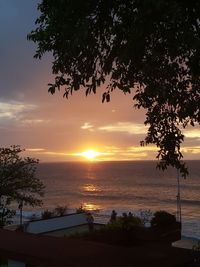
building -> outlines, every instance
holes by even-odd
[[[70,251],[69,248],[75,252],[80,245],[74,245],[74,240],[70,239],[70,241],[65,237],[73,234],[77,234],[89,231],[86,213],[75,213],[47,219],[32,220],[27,222],[22,226],[19,226],[15,231],[3,230],[0,231],[0,258],[3,260],[0,266],[13,267],[31,267],[40,266],[41,262],[45,266],[47,258],[48,260],[48,265],[58,261],[66,261],[69,256]],[[100,228],[103,224],[94,224],[94,228]]]

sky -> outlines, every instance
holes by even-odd
[[[53,81],[53,77],[51,73],[51,55],[45,55],[40,61],[33,58],[36,48],[35,44],[27,40],[27,34],[36,27],[34,23],[39,14],[37,10],[38,0],[0,0],[0,51],[1,55],[0,66],[0,146],[5,147],[12,145],[19,145],[26,150],[26,155],[37,158],[42,162],[63,161],[77,161],[89,159],[102,160],[152,160],[156,159],[157,148],[153,146],[141,147],[139,142],[144,139],[147,129],[143,123],[145,119],[145,110],[136,110],[132,101],[133,95],[125,95],[121,92],[113,92],[111,102],[102,104],[101,99],[103,88],[99,88],[97,94],[86,97],[83,91],[77,92],[67,100],[58,92],[54,95],[49,94],[47,84]],[[185,132],[185,141],[182,150],[185,159],[199,159],[200,151],[200,128],[188,128]],[[96,152],[85,153],[88,149]]]

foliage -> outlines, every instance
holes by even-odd
[[[194,261],[195,263],[199,263],[200,261],[200,241],[198,241],[196,245],[193,245],[192,249],[194,256]]]
[[[123,213],[123,215],[119,217],[117,217],[115,221],[111,221],[106,225],[107,229],[114,230],[131,230],[133,227],[138,226],[144,226],[144,225],[140,217],[133,215],[129,213],[129,217],[126,213]]]
[[[147,210],[140,210],[140,216],[139,216],[141,219],[144,225],[145,225],[150,222],[153,215],[152,211],[149,209]]]
[[[1,256],[0,261],[0,266],[7,266],[8,265],[8,261],[7,258],[2,258]]]
[[[181,129],[189,125],[199,124],[200,120],[200,48],[200,1],[159,0],[152,0],[140,1],[136,0],[124,1],[77,0],[73,1],[51,0],[44,0],[37,6],[41,14],[36,21],[37,28],[28,35],[28,39],[34,41],[38,46],[35,57],[40,59],[46,52],[52,52],[54,58],[52,70],[56,76],[54,83],[49,84],[49,92],[53,94],[63,86],[65,90],[65,97],[80,89],[85,89],[85,94],[96,93],[97,88],[104,84],[108,85],[101,101],[110,101],[110,93],[117,88],[125,93],[134,93],[135,108],[143,108],[147,109],[145,124],[149,126],[146,138],[140,143],[143,145],[153,143],[159,148],[157,157],[162,160],[158,166],[164,170],[169,164],[179,169],[183,175],[187,175],[187,168],[181,160],[182,156],[180,146],[184,139]]]
[[[154,227],[166,227],[172,225],[176,223],[176,217],[173,215],[165,211],[159,211],[155,212],[153,217],[151,221],[151,226]]]
[[[68,207],[66,206],[60,206],[58,205],[54,210],[54,214],[58,216],[62,216],[66,214],[67,213]]]
[[[110,220],[106,225],[101,227],[98,229],[95,228],[94,231],[93,231],[78,233],[71,235],[71,237],[84,239],[92,241],[106,243],[115,245],[126,246],[131,246],[140,244],[144,241],[140,240],[139,240],[138,236],[140,236],[140,232],[141,233],[145,234],[146,230],[140,218],[130,213],[128,215],[125,213],[121,216],[116,217],[116,220]]]
[[[45,219],[49,219],[53,217],[54,217],[54,212],[47,209],[45,210],[41,213],[41,218],[45,220]]]
[[[197,244],[192,247],[193,250],[196,251],[200,252],[200,241],[198,241]]]
[[[19,155],[24,151],[18,146],[12,146],[8,148],[0,148],[0,211],[0,227],[2,227],[6,224],[10,223],[10,220],[16,212],[10,206],[15,203],[26,205],[37,206],[42,204],[42,200],[37,197],[42,197],[44,193],[44,185],[39,179],[35,177],[36,167],[38,163],[38,160],[31,158],[23,158]]]
[[[5,207],[1,209],[0,214],[0,228],[2,228],[6,225],[8,225],[12,223],[12,219],[14,215],[15,217],[16,211],[12,210],[13,209],[5,208]]]
[[[81,203],[80,208],[79,206],[76,210],[76,213],[86,213],[87,211],[83,206]]]
[[[58,216],[65,216],[63,215],[67,214],[68,207],[66,206],[62,206],[58,205],[57,207],[52,210],[47,210],[49,209],[44,210],[41,214],[41,218],[43,219],[47,219]]]

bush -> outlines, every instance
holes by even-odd
[[[54,210],[54,214],[57,216],[62,216],[66,214],[67,214],[68,207],[66,206],[57,206]]]
[[[145,210],[140,210],[140,217],[144,225],[149,224],[153,216],[153,212],[149,209]]]
[[[16,213],[16,211],[6,208],[4,208],[0,210],[0,228],[2,228],[6,225],[8,225],[12,224],[13,220],[12,222],[12,219]]]
[[[165,211],[159,211],[155,212],[153,217],[151,221],[151,226],[154,227],[166,227],[172,225],[176,223],[176,217],[173,215]]]
[[[87,211],[83,206],[81,203],[80,208],[79,206],[76,210],[76,213],[86,213]]]
[[[109,222],[107,225],[107,228],[113,230],[130,230],[135,227],[141,226],[145,226],[144,225],[141,218],[137,216],[133,215],[130,212],[128,216],[125,212],[123,215],[123,216],[117,218],[116,221]]]
[[[47,209],[48,210],[44,210],[41,214],[42,219],[48,219],[54,217],[54,212],[52,211],[50,211]]]
[[[198,241],[196,245],[193,245],[192,249],[194,260],[194,262],[198,264],[199,262],[200,264],[200,241]]]
[[[42,212],[41,214],[41,218],[43,219],[47,219],[58,216],[62,216],[66,214],[67,214],[68,207],[66,206],[57,206],[57,207],[52,210],[52,211],[47,209]]]

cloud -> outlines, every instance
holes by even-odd
[[[129,148],[128,146],[128,151],[131,152],[136,153],[145,152],[143,151],[148,152],[154,152],[158,151],[158,148],[155,146],[130,146]]]
[[[24,124],[36,124],[47,123],[51,120],[37,119],[24,119],[20,121]]]
[[[122,132],[130,134],[145,134],[147,131],[147,127],[142,124],[138,124],[130,122],[119,122],[109,125],[99,127],[98,129],[102,131],[111,132]]]
[[[68,159],[66,160],[71,160],[70,157],[73,154],[60,151],[53,151],[43,148],[27,148],[29,149],[25,149],[25,154],[31,156],[32,153],[37,155],[39,158],[43,160],[44,159],[48,161],[52,159],[52,157],[54,161],[60,161]]]
[[[97,157],[108,156],[113,155],[113,153],[107,152],[99,152],[91,150],[87,150],[87,151],[75,153],[68,154],[68,155],[78,157],[83,157],[90,158],[90,154],[87,153],[90,151],[92,151],[93,156],[92,157],[94,156],[95,158]]]
[[[14,122],[18,122],[16,123],[21,126],[28,125],[33,125],[47,123],[51,120],[47,119],[47,120],[40,118],[34,117],[34,112],[32,111],[36,111],[38,110],[38,106],[37,105],[21,102],[14,101],[6,102],[0,101],[0,120],[2,124],[6,124],[7,126],[9,123],[14,126]]]
[[[143,160],[155,160],[158,149],[156,146],[123,146],[125,147],[117,146],[102,146],[100,150],[96,149],[96,154],[95,161],[122,161]],[[50,150],[43,148],[34,148],[29,148],[24,152],[30,153],[38,154],[40,158],[49,161],[60,161],[64,160],[75,161],[79,161],[85,160],[85,151],[80,152],[76,151],[67,151],[69,152],[62,151]],[[200,146],[186,146],[181,149],[181,151],[184,155],[185,159],[189,158],[198,159],[200,152]]]
[[[19,119],[22,115],[22,113],[26,111],[35,109],[36,107],[36,105],[28,104],[17,102],[1,102],[0,100],[0,119]]]
[[[56,156],[67,156],[71,155],[71,154],[63,152],[49,151],[45,151],[40,153],[43,153],[41,154]]]
[[[116,153],[120,152],[121,148],[116,146],[105,146],[104,148],[107,152]]]
[[[192,154],[200,154],[200,146],[186,146],[188,147],[183,147],[181,148],[181,152],[187,154],[185,153]]]
[[[152,156],[154,153],[154,156],[157,150],[157,147],[153,146],[144,146],[146,147],[138,146],[119,147],[112,147],[111,145],[110,149],[108,146],[107,149],[108,151],[113,154],[114,158],[118,160],[136,160],[149,159],[153,159]]]
[[[141,147],[126,147],[122,148],[113,146],[104,146],[106,147],[102,147],[102,151],[96,151],[95,160],[96,161],[101,161],[132,160],[136,160],[147,159],[148,153],[148,152],[153,151],[155,150],[149,147],[149,151],[145,151],[145,149]],[[86,160],[87,156],[85,151],[81,152],[73,152],[53,151],[49,151],[45,149],[41,148],[29,148],[25,151],[39,154],[42,158],[47,156],[49,157],[53,157],[56,161],[63,160],[70,160],[74,161],[81,160]]]
[[[38,152],[45,151],[45,149],[43,148],[27,148],[26,151],[29,152]]]
[[[183,134],[188,138],[195,138],[200,139],[200,129],[196,129],[192,128],[192,129],[183,130]]]
[[[94,126],[88,122],[85,122],[81,127],[81,129],[87,130],[91,130],[90,131],[94,129],[92,129]]]

